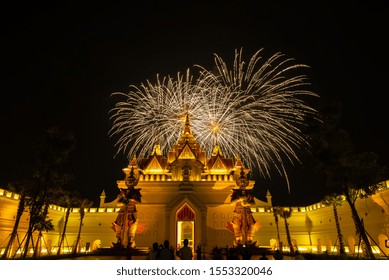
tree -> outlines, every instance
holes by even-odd
[[[33,257],[34,259],[39,256],[40,256],[40,250],[43,237],[43,232],[45,231],[46,232],[54,230],[54,225],[52,224],[52,220],[47,218],[48,214],[48,202],[45,202],[46,205],[45,205],[43,210],[41,214],[37,218],[37,220],[34,226],[33,232],[38,230],[38,235],[36,240],[36,244],[34,247]]]
[[[278,212],[276,207],[273,207],[273,213],[275,221],[277,233],[277,241],[276,248],[280,250],[282,246],[281,244],[282,244],[280,237],[279,229],[279,225]]]
[[[48,193],[51,190],[64,186],[72,177],[63,171],[63,167],[69,159],[71,154],[75,147],[76,143],[74,136],[70,133],[64,133],[55,127],[53,127],[48,129],[41,139],[39,140],[36,149],[36,165],[33,171],[31,190],[31,198],[26,206],[28,207],[30,216],[28,229],[26,234],[24,248],[21,257],[26,259],[31,241],[34,251],[33,234],[34,231],[43,226],[42,221],[47,218],[45,207],[47,205]]]
[[[275,207],[275,211],[276,215],[277,215],[284,219],[285,229],[288,243],[290,250],[291,253],[294,254],[294,248],[293,246],[289,228],[289,223],[288,225],[287,219],[291,217],[292,213],[291,209],[288,210],[282,207]]]
[[[25,212],[27,202],[26,201],[28,198],[29,187],[29,183],[26,181],[24,182],[16,182],[8,184],[7,188],[10,192],[11,191],[17,192],[20,196],[14,225],[4,252],[1,258],[5,259],[10,257],[12,244],[13,244],[18,235],[18,229],[21,217],[22,217],[24,210]]]
[[[32,180],[31,189],[31,196],[26,201],[26,207],[29,213],[29,223],[26,235],[23,240],[24,240],[24,246],[22,251],[21,258],[26,258],[29,251],[30,243],[32,243],[33,250],[35,250],[33,239],[33,234],[36,228],[37,224],[41,221],[43,201],[44,201],[44,195],[38,186],[36,180]]]
[[[62,230],[58,244],[58,248],[57,255],[60,255],[62,252],[62,246],[65,240],[67,226],[70,214],[72,209],[78,204],[80,200],[79,196],[77,192],[69,192],[71,191],[62,190],[61,192],[62,194],[58,202],[59,205],[64,207],[66,210],[63,229]]]
[[[54,230],[54,226],[51,219],[48,219],[49,206],[57,201],[57,200],[59,193],[58,189],[48,189],[46,195],[42,208],[41,213],[36,217],[36,221],[34,227],[34,231],[38,231],[38,234],[34,251],[33,256],[34,259],[40,255],[40,250],[43,237],[43,232],[46,231],[46,232]],[[52,253],[48,251],[48,254]]]
[[[332,195],[327,195],[323,198],[322,203],[326,206],[332,206],[333,210],[334,217],[336,225],[337,234],[339,242],[339,250],[340,254],[344,254],[345,252],[343,236],[341,231],[338,213],[337,211],[337,207],[342,205],[343,200],[343,196],[335,194],[330,194]]]
[[[378,163],[378,155],[371,152],[363,152],[359,153],[355,152],[352,142],[349,137],[348,133],[339,127],[340,113],[341,109],[340,104],[336,103],[323,108],[321,116],[321,122],[312,122],[313,125],[308,126],[310,130],[311,145],[310,150],[313,156],[316,171],[325,175],[328,193],[334,193],[340,195],[344,195],[351,210],[357,233],[366,248],[366,254],[370,259],[375,259],[370,242],[366,233],[362,220],[359,216],[355,206],[355,203],[358,198],[370,196],[376,192],[380,187],[383,181],[388,180],[388,167],[382,166]]]
[[[81,233],[83,222],[83,220],[85,216],[85,208],[87,208],[91,207],[93,202],[92,202],[87,199],[83,199],[79,201],[79,207],[80,221],[78,233],[75,244],[73,250],[73,254],[76,254],[77,252],[79,243],[81,239]]]

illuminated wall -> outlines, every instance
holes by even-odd
[[[196,217],[195,228],[195,242],[205,244],[207,253],[216,245],[222,247],[232,244],[233,234],[225,228],[227,223],[232,219],[233,206],[229,204],[228,196],[231,192],[227,189],[210,192],[209,188],[217,189],[214,183],[207,185],[201,181],[193,193],[180,191],[172,186],[169,191],[160,187],[150,185],[142,189],[143,199],[142,204],[137,205],[139,222],[144,224],[144,230],[135,237],[136,245],[140,247],[150,247],[154,241],[161,243],[166,239],[170,240],[171,244],[175,244],[175,214],[179,207],[186,203],[195,210]],[[288,221],[292,239],[296,240],[299,250],[319,252],[336,250],[337,238],[336,230],[332,207],[325,207],[319,203],[305,207],[294,207],[292,216]],[[366,230],[371,237],[388,256],[389,250],[384,243],[388,238],[389,232],[389,190],[388,185],[370,198],[356,201],[358,212],[364,222]],[[87,242],[91,251],[99,247],[110,247],[116,241],[114,232],[111,227],[113,222],[116,218],[118,208],[108,207],[87,209],[83,225],[81,237],[82,241],[82,250],[86,250]],[[19,198],[17,194],[0,189],[0,247],[3,251],[13,227]],[[273,214],[270,210],[268,203],[257,200],[258,206],[253,208],[255,218],[261,225],[254,238],[260,246],[271,246],[273,240],[278,237]],[[350,210],[346,202],[338,210],[344,240],[350,253],[353,253],[358,242]],[[44,240],[47,248],[55,252],[58,239],[64,223],[65,209],[53,205],[49,212],[49,218],[53,220],[56,230],[44,234]],[[65,246],[73,246],[78,232],[79,222],[79,216],[78,209],[73,209],[67,226]],[[20,222],[18,233],[19,242],[23,240],[28,226],[29,214],[25,211]],[[279,219],[279,229],[281,240],[286,245],[284,221]],[[14,249],[18,245],[15,240]],[[153,181],[147,184],[155,184]]]

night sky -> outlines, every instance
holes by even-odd
[[[387,135],[387,81],[389,74],[387,40],[389,26],[384,1],[350,1],[349,5],[338,5],[339,1],[265,1],[217,1],[221,4],[209,4],[215,1],[184,1],[180,4],[172,4],[168,1],[142,1],[147,3],[120,5],[112,1],[81,6],[78,1],[34,1],[34,4],[10,3],[7,8],[2,8],[1,25],[1,63],[2,67],[0,125],[1,129],[0,162],[0,187],[11,181],[29,177],[33,163],[33,144],[51,125],[74,133],[78,141],[77,150],[69,164],[69,171],[74,174],[75,180],[69,188],[77,189],[82,195],[97,202],[103,189],[112,200],[117,194],[116,180],[123,179],[122,168],[129,164],[122,154],[115,157],[114,139],[109,139],[108,132],[111,125],[108,112],[115,105],[109,94],[115,92],[128,92],[129,85],[137,85],[159,75],[173,75],[197,64],[211,68],[214,52],[226,60],[232,60],[235,49],[243,48],[243,52],[248,58],[263,47],[266,54],[283,53],[310,67],[307,73],[314,91],[325,101],[340,101],[343,105],[342,127],[349,133],[357,151],[371,151],[379,154],[381,164],[388,164],[389,158]],[[317,183],[304,165],[298,165],[289,170],[291,177],[291,193],[287,194],[287,186],[282,178],[262,181],[256,187],[257,194],[262,195],[269,189],[275,202],[298,204],[314,203],[320,201],[322,181]]]

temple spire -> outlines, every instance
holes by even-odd
[[[138,166],[137,163],[136,155],[134,154],[132,159],[128,166],[129,167],[137,167]]]
[[[155,156],[156,154],[157,156],[162,155],[162,153],[159,142],[157,143],[159,144],[155,144],[153,150],[152,154],[150,154]]]
[[[192,134],[189,120],[189,113],[187,113],[185,118],[184,133],[185,134]]]

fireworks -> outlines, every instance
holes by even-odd
[[[184,76],[178,72],[176,77],[157,77],[157,83],[146,82],[139,87],[131,85],[129,93],[113,93],[112,96],[117,96],[123,99],[110,111],[113,124],[109,134],[113,136],[119,136],[116,145],[118,152],[127,153],[130,159],[134,154],[140,157],[147,156],[158,142],[165,153],[175,144],[182,132],[184,118],[188,113],[193,133],[198,141],[209,154],[217,143],[227,157],[240,157],[249,168],[257,170],[264,176],[270,176],[270,170],[274,168],[284,175],[284,160],[294,161],[298,159],[296,151],[305,140],[300,130],[306,116],[317,112],[304,101],[305,96],[317,96],[317,94],[305,89],[309,84],[305,75],[294,75],[299,70],[308,66],[294,63],[293,59],[285,58],[283,54],[278,53],[265,60],[260,55],[262,50],[258,50],[247,63],[243,60],[242,51],[235,51],[234,61],[231,69],[219,56],[215,55],[215,69],[211,71],[197,65],[198,77],[194,77],[188,68]]]

